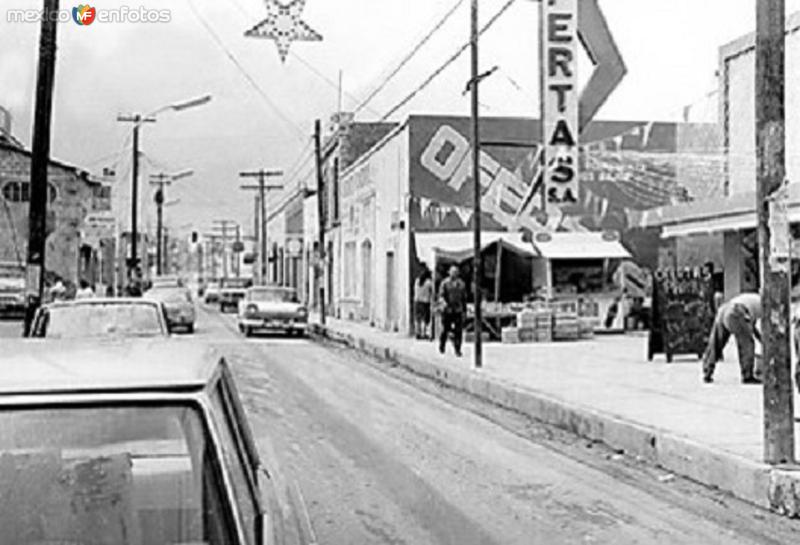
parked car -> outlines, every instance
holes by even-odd
[[[166,312],[162,304],[156,301],[134,298],[95,298],[51,303],[39,308],[34,316],[30,336],[54,339],[86,339],[124,337],[162,337],[169,336],[169,329],[166,319]]]
[[[302,335],[306,333],[308,322],[308,312],[306,307],[299,303],[296,290],[292,288],[269,286],[250,287],[238,307],[238,325],[241,332],[248,336],[259,330],[272,330],[285,331],[288,335],[297,334]]]
[[[196,543],[244,545],[313,543],[314,536],[299,490],[283,479],[275,459],[263,465],[229,368],[223,358],[204,347],[169,341],[124,341],[93,345],[65,341],[58,344],[24,341],[0,354],[3,378],[0,382],[0,494],[6,499],[0,512],[3,543],[140,544]]]
[[[163,275],[154,277],[151,282],[151,289],[155,288],[170,287],[182,287],[184,284],[182,280],[179,276],[173,275]]]
[[[155,287],[147,291],[144,296],[145,299],[160,302],[165,308],[167,323],[170,330],[182,329],[189,333],[193,333],[195,328],[196,316],[195,306],[189,289],[184,287],[173,287]]]
[[[219,303],[220,287],[218,282],[211,281],[205,286],[203,295],[205,304],[210,304]]]
[[[221,281],[221,287],[219,297],[220,311],[224,313],[230,311],[236,312],[239,303],[245,296],[247,290],[252,284],[252,280],[241,278],[233,278]]]
[[[0,317],[24,317],[26,307],[25,286],[25,271],[23,266],[15,263],[0,263]]]

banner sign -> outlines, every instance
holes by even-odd
[[[577,72],[578,34],[578,0],[541,0],[541,35],[542,39],[541,78],[541,108],[544,151],[544,159],[546,166],[544,183],[547,194],[547,202],[559,205],[571,205],[578,202],[578,143],[579,127],[578,112],[579,96]]]

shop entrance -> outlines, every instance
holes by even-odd
[[[386,254],[386,313],[386,328],[392,330],[396,329],[396,304],[395,300],[396,294],[395,263],[395,253],[391,251]]]
[[[367,240],[362,243],[361,253],[362,263],[362,319],[371,320],[372,296],[372,275],[372,245],[371,241]]]

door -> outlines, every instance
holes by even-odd
[[[386,328],[393,331],[397,329],[396,316],[396,289],[395,266],[395,253],[390,251],[386,257],[386,269],[387,273],[386,282]]]
[[[372,316],[372,274],[372,246],[371,242],[367,240],[362,243],[362,318],[365,320],[370,320]]]

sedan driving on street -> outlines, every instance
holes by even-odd
[[[306,333],[308,322],[308,312],[306,307],[299,303],[296,291],[292,288],[268,286],[249,287],[244,297],[239,303],[238,324],[240,331],[249,337],[257,330],[270,330],[285,331],[288,335],[297,334],[302,335]]]
[[[0,263],[0,317],[19,317],[24,316],[26,306],[24,269],[21,265],[14,264]]]
[[[300,505],[297,489],[281,481],[276,462],[263,466],[226,360],[200,345],[175,344],[168,341],[124,341],[98,346],[62,341],[54,351],[52,343],[22,341],[0,355],[4,378],[0,385],[0,496],[6,499],[0,512],[3,543],[140,544],[233,544],[312,543],[314,531],[301,523],[309,518],[294,516],[293,506]]]
[[[168,325],[171,331],[178,329],[182,329],[189,333],[193,333],[195,328],[196,316],[195,306],[189,289],[185,287],[177,287],[170,286],[166,287],[155,287],[143,294],[145,299],[159,302],[164,306]]]
[[[162,337],[169,336],[169,330],[165,315],[165,311],[161,303],[137,298],[97,298],[53,303],[40,307],[35,315],[30,336],[53,339],[90,339],[124,337]]]

